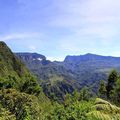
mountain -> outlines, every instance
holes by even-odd
[[[35,87],[36,85],[37,87],[37,81],[35,80],[33,74],[32,76],[30,72],[27,68],[24,63],[21,62],[21,60],[19,60],[9,48],[4,42],[0,42],[0,87],[3,88],[13,88],[18,90],[21,91],[24,89],[24,92],[28,93],[33,92],[33,93],[36,91],[30,91],[29,88],[25,88],[24,86],[29,82],[33,82]]]
[[[46,57],[42,55],[35,53],[16,53],[17,56],[27,65],[31,72],[35,74],[37,76],[38,80],[38,81],[42,87],[44,92],[49,98],[53,98],[53,96],[59,98],[59,100],[64,98],[65,94],[68,93],[72,93],[75,89],[79,89],[79,82],[78,82],[74,79],[74,75],[72,73],[65,69],[63,65],[59,62],[52,62],[46,59]]]
[[[108,68],[112,68],[115,67],[115,68],[120,66],[120,57],[103,56],[99,55],[91,54],[90,53],[88,54],[77,56],[67,56],[64,61],[70,68],[70,64],[74,65],[72,67],[76,65],[79,65],[84,64],[82,65],[87,66],[89,65],[90,67],[94,67],[96,66],[98,68],[106,68],[104,67]],[[76,68],[75,66],[74,68]]]
[[[70,93],[71,93],[76,89],[80,90],[83,86],[87,86],[91,88],[93,90],[96,94],[101,80],[106,80],[110,71],[113,69],[115,69],[120,70],[120,59],[119,57],[103,56],[92,54],[89,53],[84,55],[76,56],[66,56],[65,60],[62,62],[60,62],[56,61],[52,62],[46,59],[46,57],[40,54],[34,53],[16,53],[17,57],[19,58],[25,63],[32,73],[36,75],[38,79],[38,81],[42,87],[46,95],[53,98],[53,95],[58,97],[60,98],[64,98],[64,96],[67,92]]]
[[[112,69],[115,69],[120,70],[120,57],[103,56],[92,54],[88,53],[90,54],[88,54],[77,56],[67,56],[64,61],[63,63],[64,63],[65,68],[67,68],[67,69],[72,71],[72,73],[73,71],[76,77],[76,80],[86,84],[91,85],[94,83],[99,82],[101,80],[106,80],[107,77],[109,73]]]
[[[86,69],[93,69],[97,66],[102,70],[107,63],[102,64],[100,61],[104,62],[107,58],[103,56],[91,55],[78,56],[75,58],[73,58],[77,56],[67,56],[64,62],[52,62],[47,60],[45,56],[34,53],[20,53],[15,55],[4,42],[0,42],[0,101],[0,120],[64,120],[79,120],[77,119],[86,120],[99,120],[97,119],[106,120],[119,119],[120,117],[119,90],[120,92],[119,85],[120,83],[119,74],[116,78],[116,82],[114,87],[114,91],[111,97],[114,97],[111,99],[103,98],[107,100],[105,100],[91,96],[91,92],[89,88],[86,87],[82,88],[85,85],[89,84],[89,81],[83,84],[82,85],[82,81],[77,76],[79,69],[89,67]],[[114,67],[119,69],[119,58],[110,57],[107,61],[112,63],[108,67],[107,65],[108,70],[103,73],[107,73],[110,69]],[[34,69],[33,73],[38,75],[38,82],[36,79],[30,72],[27,67],[32,71]],[[51,99],[51,102],[44,94],[40,85],[42,86],[44,91]],[[82,63],[85,67],[77,67]],[[81,89],[80,92],[73,89]],[[72,93],[70,94],[64,95],[67,93]],[[55,100],[61,101],[59,102],[53,100]],[[19,59],[21,57],[22,61]],[[24,63],[28,66],[26,67]],[[96,62],[96,64],[92,64]],[[85,74],[88,75],[90,74]]]
[[[23,120],[30,119],[28,120],[36,119],[34,120],[43,119],[40,117],[43,113],[45,109],[46,107],[47,109],[47,105],[50,106],[50,104],[49,100],[44,94],[41,87],[40,87],[35,78],[30,72],[27,68],[14,54],[10,49],[4,42],[0,42],[0,120],[9,120],[7,119],[16,120]]]

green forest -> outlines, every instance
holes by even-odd
[[[43,91],[37,80],[36,76],[31,73],[28,69],[14,54],[8,47],[4,42],[0,42],[0,120],[120,120],[120,73],[115,70],[111,70],[111,71],[108,76],[107,81],[105,80],[101,80],[98,90],[95,94],[89,86],[84,86],[79,90],[75,90],[71,93],[66,93],[63,98],[62,100],[58,100],[58,97],[51,93],[51,97],[46,96]]]

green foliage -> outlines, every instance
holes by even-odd
[[[106,86],[104,82],[105,81],[101,81],[99,91],[99,97],[102,98],[106,98],[106,91],[107,93],[106,89]]]
[[[36,80],[34,76],[30,75],[28,75],[27,77],[26,75],[26,80],[24,84],[22,85],[21,90],[23,92],[25,92],[29,94],[33,94],[37,96],[38,95],[39,95],[42,90]]]
[[[44,83],[46,82],[42,83],[41,87],[42,85],[43,90],[47,97],[48,96],[51,100],[55,99],[53,100],[58,100],[60,102],[64,100],[64,96],[68,93],[72,93],[74,90],[73,86],[71,85],[72,83],[73,82],[74,85],[74,81],[72,81],[70,83],[69,82],[65,80],[61,81],[59,81],[59,77],[58,76],[58,80],[56,83],[54,80],[54,85],[52,81],[52,84],[50,80],[50,82],[48,82]]]
[[[86,120],[87,117],[86,114],[87,113],[91,110],[91,105],[92,107],[93,103],[92,101],[86,102],[88,101],[83,101],[79,102],[77,101],[75,102],[71,102],[68,104],[62,105],[58,104],[54,105],[54,108],[53,113],[52,113],[50,118],[48,119],[53,120]]]
[[[20,83],[19,84],[20,78],[13,74],[10,75],[10,74],[7,75],[6,73],[6,76],[2,77],[0,77],[0,89],[1,89],[5,88],[3,89],[10,88],[14,88],[19,89]]]
[[[11,51],[4,42],[0,42],[0,105],[2,105],[0,108],[0,120],[43,120],[45,119],[45,116],[49,114],[49,110],[51,107],[50,101],[49,100],[44,94],[41,88],[34,77],[33,77],[25,66]]]
[[[99,90],[99,93],[101,98],[105,98],[105,100],[107,96],[107,100],[108,100],[117,105],[120,106],[120,74],[115,70],[111,71],[111,73],[109,75],[107,85],[105,90],[105,86],[104,82],[101,82]]]
[[[10,112],[10,111],[6,109],[1,106],[0,107],[0,120],[16,120],[16,119],[15,115]]]
[[[52,100],[52,105],[51,103],[47,97],[43,93],[41,88],[37,82],[35,77],[31,75],[22,62],[16,58],[9,48],[7,47],[5,43],[1,42],[0,43],[0,97],[0,120],[119,120],[120,116],[120,108],[104,100],[100,99],[91,98],[90,90],[86,87],[84,87],[79,93],[76,89],[73,93],[74,88],[75,89],[72,85],[75,81],[68,80],[66,76],[62,77],[57,74],[57,75],[52,76],[49,74],[51,77],[50,81],[48,84],[44,84],[42,87],[44,86],[44,91],[46,90],[47,92],[50,96]],[[108,96],[115,100],[113,102],[119,105],[120,99],[120,79],[116,71],[112,71],[108,79],[107,90]],[[99,91],[102,95],[105,91],[105,85],[102,81],[100,87]],[[58,97],[65,100],[60,103],[54,101],[58,101]],[[44,60],[44,64],[46,65],[47,64]],[[72,93],[73,94],[68,94],[68,93]]]
[[[80,99],[80,95],[78,91],[76,90],[75,89],[72,95],[73,97],[72,101],[78,101]]]
[[[107,91],[107,98],[110,99],[110,95],[115,85],[116,80],[117,82],[118,74],[116,70],[115,70],[111,71],[111,73],[109,75],[107,85],[106,87]]]
[[[87,88],[85,86],[80,92],[80,100],[83,100],[88,101],[90,97],[90,93],[89,93]]]
[[[97,100],[91,99],[79,99],[81,93],[78,93],[76,90],[75,92],[74,90],[73,95],[67,94],[65,98],[65,100],[63,104],[54,103],[54,108],[51,114],[51,115],[48,116],[48,120],[120,120],[120,108],[106,101],[99,98],[95,99]],[[82,91],[84,91],[83,89]]]
[[[54,104],[54,108],[52,114],[51,112],[51,116],[49,116],[49,120],[86,120],[87,117],[86,114],[87,113],[90,111],[92,106],[94,102],[94,100],[91,100],[87,97],[89,96],[88,92],[86,88],[83,88],[80,93],[76,90],[74,91],[72,95],[70,94],[66,94],[65,99],[63,103],[64,104]],[[84,94],[86,95],[83,95]]]
[[[40,109],[39,104],[38,98],[34,96],[23,93],[21,93],[13,89],[3,89],[5,90],[1,90],[0,93],[1,102],[4,108],[9,109],[11,113],[15,114],[17,120],[25,120],[26,118],[30,118],[30,120],[36,119],[34,120],[39,120]]]
[[[88,116],[88,120],[120,120],[120,108],[114,105],[113,105],[106,101],[101,99],[97,98],[95,102],[95,106],[94,104],[93,107],[94,109],[90,111],[87,115]]]
[[[116,104],[120,106],[120,78],[118,78],[116,82],[113,90],[111,95],[112,101]]]

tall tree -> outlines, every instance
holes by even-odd
[[[120,78],[118,78],[115,84],[114,88],[112,92],[112,100],[115,104],[120,105]]]
[[[83,100],[88,101],[90,97],[90,94],[87,88],[85,87],[81,89],[83,90],[80,91],[80,101]]]
[[[110,95],[115,85],[115,81],[116,82],[118,78],[118,74],[116,70],[112,70],[108,78],[108,82],[106,87],[107,93],[107,98],[110,99]]]

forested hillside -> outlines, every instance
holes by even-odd
[[[47,60],[45,56],[35,53],[16,53],[17,57],[21,59],[27,66],[34,75],[36,75],[39,83],[43,89],[44,92],[48,97],[53,99],[53,96],[57,97],[55,99],[59,98],[59,99],[63,100],[66,93],[71,93],[76,89],[80,89],[80,83],[76,81],[73,74],[68,70],[65,69],[63,65],[60,64],[62,63],[52,62],[48,60]]]
[[[0,97],[0,120],[120,120],[120,74],[115,70],[111,71],[111,72],[106,79],[106,83],[105,80],[101,81],[101,82],[98,86],[98,91],[99,91],[97,96],[91,92],[90,88],[88,87],[82,87],[78,92],[78,89],[74,90],[75,88],[71,91],[67,91],[66,89],[72,87],[73,84],[74,87],[74,81],[73,83],[69,83],[69,79],[67,84],[63,85],[62,90],[65,94],[63,95],[64,99],[59,100],[60,96],[56,98],[55,94],[51,90],[47,85],[45,89],[46,90],[51,94],[51,98],[46,97],[35,76],[32,75],[26,67],[12,52],[7,46],[4,42],[0,42]],[[55,79],[51,78],[51,81],[55,84],[58,79],[57,78],[55,82]],[[70,84],[71,86],[67,87],[64,85],[68,85]]]
[[[0,42],[0,107],[0,120],[5,120],[14,119],[21,120],[32,119],[30,120],[36,119],[40,120],[41,118],[40,114],[44,113],[44,108],[48,106],[49,106],[50,101],[49,100],[44,94],[42,91],[41,87],[38,84],[35,78],[29,71],[25,66],[11,51],[4,42]],[[47,105],[45,104],[48,103]]]

